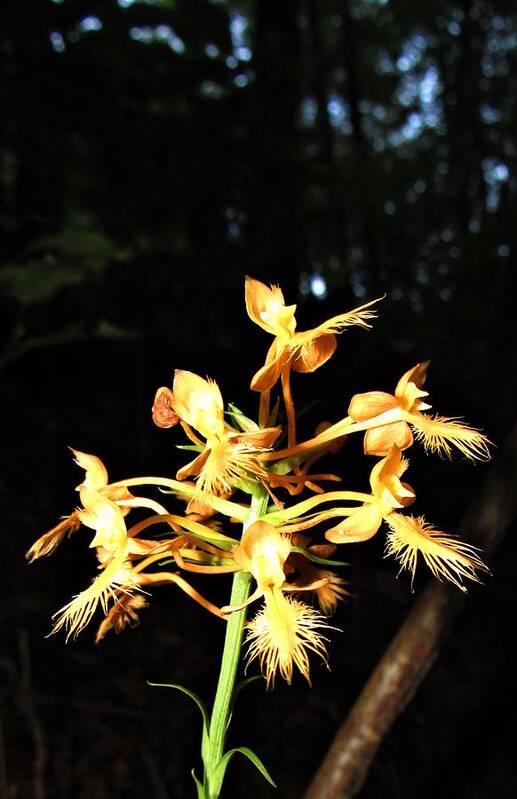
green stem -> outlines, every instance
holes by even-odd
[[[228,621],[218,683],[209,726],[207,748],[204,758],[205,773],[204,778],[204,788],[207,799],[215,799],[219,797],[224,777],[224,769],[218,768],[224,753],[225,740],[232,710],[236,675],[239,663],[247,608],[231,613]],[[249,595],[252,574],[245,572],[237,572],[233,579],[230,605],[239,605],[245,602]],[[268,493],[264,490],[252,497],[248,519],[244,524],[244,530],[265,513],[268,505]]]

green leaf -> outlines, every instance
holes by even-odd
[[[255,675],[246,678],[237,684],[235,689],[233,705],[235,702],[240,693],[252,683],[263,679],[262,675]]]
[[[196,786],[197,794],[197,799],[207,799],[204,787],[197,777],[193,768],[191,774],[192,777]]]
[[[175,445],[176,449],[180,450],[189,451],[194,451],[199,453],[203,451],[201,447],[193,444],[191,445]]]
[[[263,491],[262,486],[250,480],[240,479],[236,479],[234,482],[235,487],[241,490],[249,495],[257,497],[261,496],[261,492]]]
[[[106,319],[100,319],[94,329],[88,333],[90,336],[108,340],[134,342],[140,340],[144,337],[143,333],[133,328],[125,327],[116,324]]]
[[[160,687],[176,689],[190,698],[197,706],[201,713],[203,722],[202,727],[202,737],[201,754],[203,762],[206,762],[205,758],[209,750],[209,736],[208,731],[210,722],[207,710],[201,698],[194,692],[184,686],[176,684],[153,683],[148,681],[148,685],[154,687]],[[192,776],[198,786],[198,781],[192,771]],[[204,799],[205,793],[199,794],[199,787],[198,790],[198,797],[200,796]]]
[[[196,693],[181,685],[177,684],[154,683],[147,681],[147,685],[154,687],[161,687],[174,689],[179,691],[189,697],[196,704],[202,715],[204,726],[208,728],[209,720],[208,714],[204,704],[200,697]]]
[[[227,767],[234,754],[239,753],[248,758],[270,785],[276,788],[276,785],[266,768],[260,759],[252,750],[247,747],[239,747],[228,751],[223,755],[216,768],[216,779],[218,784],[222,785]]]
[[[285,475],[293,471],[295,467],[299,465],[300,461],[300,457],[293,457],[289,458],[286,458],[272,464],[269,468],[270,471],[276,474]]]
[[[297,546],[292,546],[291,551],[301,554],[309,560],[313,562],[321,565],[336,566],[348,566],[351,565],[347,562],[328,559],[322,558],[317,556],[305,549]]]
[[[232,701],[231,710],[228,715],[227,728],[228,729],[230,725],[232,719],[233,713],[237,699],[243,689],[253,682],[263,679],[262,675],[254,675],[243,680],[236,686],[233,697]]]
[[[260,429],[258,425],[241,411],[232,403],[228,403],[229,411],[226,411],[226,415],[230,416],[240,429],[244,432],[256,432]]]

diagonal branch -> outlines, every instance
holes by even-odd
[[[361,790],[372,762],[382,741],[393,723],[406,707],[436,659],[445,636],[466,601],[465,595],[445,584],[433,582],[427,588],[411,610],[369,679],[347,718],[339,730],[305,795],[305,799],[350,799]],[[478,498],[464,516],[461,526],[463,539],[481,548],[488,554],[493,551],[517,515],[517,425],[515,425],[489,474]]]

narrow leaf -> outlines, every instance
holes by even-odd
[[[207,799],[204,787],[197,777],[193,768],[191,774],[195,784],[197,792],[197,799]]]
[[[147,681],[147,685],[154,687],[161,687],[175,689],[189,697],[197,706],[201,713],[203,719],[204,727],[208,728],[209,723],[209,719],[207,711],[203,702],[197,694],[184,686],[177,684],[155,683]]]
[[[277,787],[271,776],[260,759],[252,750],[247,747],[239,747],[228,751],[224,755],[218,765],[217,770],[221,770],[222,774],[217,775],[221,778],[221,785],[227,767],[233,755],[239,753],[248,758],[269,784],[276,788]]]
[[[349,566],[350,564],[346,562],[322,558],[317,556],[305,549],[297,546],[292,546],[290,551],[298,553],[302,555],[312,562],[322,565],[335,566]]]

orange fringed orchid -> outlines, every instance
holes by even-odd
[[[401,451],[397,446],[393,446],[388,456],[378,462],[371,471],[370,482],[373,502],[366,502],[355,510],[344,520],[326,532],[325,537],[330,541],[337,544],[358,542],[368,540],[378,531],[382,523],[394,509],[400,509],[415,501],[415,495],[411,487],[407,483],[402,483],[400,479],[409,466],[408,461],[401,456]]]
[[[269,287],[257,280],[247,277],[245,287],[245,299],[248,316],[260,327],[275,337],[267,355],[265,364],[252,378],[251,389],[259,391],[264,391],[272,388],[280,377],[283,368],[288,367],[300,372],[313,372],[327,361],[333,354],[336,348],[336,334],[353,325],[369,328],[368,321],[375,316],[375,312],[369,309],[377,300],[372,301],[352,311],[335,316],[313,329],[306,331],[296,331],[295,305],[286,306],[281,289],[277,286]]]
[[[176,369],[172,394],[172,405],[186,431],[202,451],[196,458],[177,472],[177,479],[181,481],[192,476],[197,476],[197,493],[201,499],[209,495],[228,496],[241,480],[264,480],[268,475],[259,462],[258,456],[272,447],[280,432],[280,428],[275,427],[242,432],[229,427],[224,418],[224,405],[220,390],[214,381],[206,380],[191,372]],[[192,428],[207,440],[204,444],[193,434]]]
[[[68,536],[80,529],[81,523],[96,530],[91,521],[91,512],[96,502],[96,494],[102,507],[102,497],[110,500],[110,506],[115,506],[111,513],[116,517],[118,512],[126,515],[132,507],[148,508],[158,513],[167,514],[166,509],[157,502],[146,497],[134,497],[125,486],[111,486],[108,482],[108,472],[102,460],[94,455],[71,449],[74,456],[75,463],[85,471],[83,482],[76,487],[84,507],[76,509],[73,513],[65,517],[54,527],[38,539],[31,547],[25,555],[30,563],[41,557],[51,554],[68,534]],[[88,511],[85,502],[87,496],[90,510]],[[104,504],[104,510],[109,506]]]
[[[352,398],[348,411],[350,419],[356,423],[371,423],[372,427],[366,431],[364,442],[364,454],[386,456],[394,444],[404,450],[413,444],[413,431],[429,451],[451,456],[451,444],[470,459],[479,458],[486,459],[488,455],[488,440],[477,430],[469,427],[456,418],[433,416],[422,412],[432,407],[422,399],[428,396],[428,392],[421,390],[426,378],[429,361],[418,364],[406,372],[398,382],[394,395],[379,391],[373,391],[356,395]],[[382,419],[387,419],[385,424],[380,423]],[[374,426],[376,419],[380,424]]]
[[[284,594],[289,591],[313,590],[330,582],[328,577],[301,587],[286,582],[286,563],[291,551],[290,539],[265,522],[257,521],[245,531],[240,543],[233,553],[236,561],[242,569],[251,573],[256,581],[258,588],[249,601],[262,596],[265,604],[248,625],[249,663],[258,658],[268,686],[272,685],[278,672],[290,685],[295,666],[309,682],[309,652],[316,654],[327,662],[326,648],[320,631],[328,627],[324,617],[313,608]]]
[[[376,534],[384,520],[388,523],[389,529],[386,554],[395,556],[403,568],[411,571],[414,579],[419,552],[437,579],[445,578],[464,590],[461,580],[465,578],[477,581],[476,569],[486,569],[473,547],[433,528],[421,517],[406,516],[397,511],[415,502],[415,495],[412,488],[399,480],[409,465],[397,446],[393,446],[388,456],[377,463],[371,473],[370,481],[374,502],[366,503],[355,511],[346,519],[325,533],[327,539],[335,543],[350,543],[367,540]]]
[[[289,447],[296,441],[295,414],[291,393],[289,377],[291,369],[300,372],[311,373],[328,361],[335,351],[337,346],[336,335],[348,327],[356,325],[366,328],[370,327],[368,321],[376,315],[371,306],[379,300],[373,300],[352,311],[333,317],[315,328],[305,331],[296,331],[295,305],[286,306],[281,289],[277,286],[268,287],[256,279],[247,276],[245,286],[245,299],[247,311],[250,318],[263,329],[275,337],[269,349],[264,366],[257,371],[251,382],[251,389],[261,392],[260,422],[266,424],[269,413],[269,392],[281,377],[284,401],[288,420],[288,435]]]
[[[314,584],[313,593],[322,612],[325,616],[331,616],[335,611],[339,601],[350,595],[345,586],[345,580],[328,569],[323,569],[311,562],[307,556],[313,555],[319,558],[329,559],[336,551],[337,547],[332,544],[311,544],[309,537],[296,533],[291,536],[292,545],[306,550],[306,555],[296,551],[291,551],[286,564],[286,575],[293,571],[297,576],[293,583],[301,587]]]

